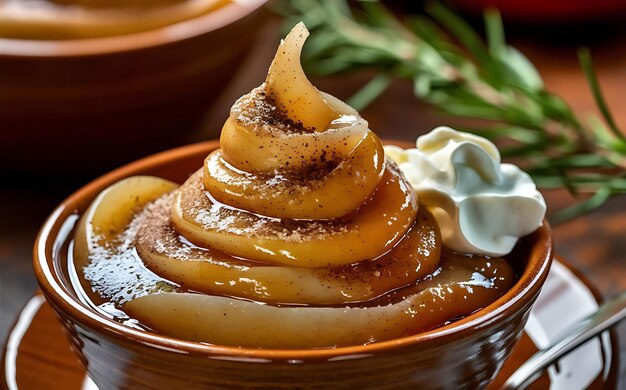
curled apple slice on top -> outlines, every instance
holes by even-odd
[[[303,45],[310,32],[301,21],[291,31],[281,43],[270,66],[266,82],[266,91],[274,101],[278,109],[284,112],[286,116],[294,122],[301,123],[303,127],[312,131],[324,131],[332,121],[340,116],[324,99],[316,87],[312,85],[306,76],[301,66],[300,56]]]
[[[220,140],[224,160],[239,170],[256,173],[260,172],[267,173],[300,170],[310,170],[325,161],[341,160],[360,142],[368,131],[368,123],[352,108],[337,98],[319,91],[309,82],[300,65],[300,53],[308,32],[302,23],[298,23],[287,36],[278,49],[267,76],[266,82],[242,97],[232,106],[230,115],[223,127]]]

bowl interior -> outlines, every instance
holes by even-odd
[[[255,359],[286,360],[292,359],[309,360],[330,359],[349,356],[364,356],[386,350],[427,342],[436,342],[453,339],[486,328],[495,321],[505,318],[512,313],[526,309],[533,303],[547,275],[552,257],[552,245],[550,229],[547,222],[534,233],[520,240],[511,258],[519,274],[519,280],[506,294],[492,304],[460,320],[433,330],[406,337],[364,345],[314,350],[264,350],[202,344],[176,339],[146,331],[140,331],[123,325],[94,311],[81,301],[71,283],[67,265],[61,253],[71,239],[73,228],[81,214],[100,191],[122,178],[139,174],[156,176],[181,183],[202,165],[203,160],[209,152],[219,147],[218,141],[210,141],[167,151],[138,161],[120,168],[90,183],[66,199],[52,214],[41,229],[34,248],[34,264],[36,275],[44,293],[50,302],[80,324],[107,333],[113,336],[183,351],[215,356],[231,356]]]
[[[228,4],[213,11],[172,24],[146,31],[123,35],[94,38],[58,40],[17,39],[0,37],[0,57],[56,57],[96,55],[142,49],[188,39],[195,36],[217,30],[249,15],[264,5],[268,0],[247,0],[245,1],[233,1]]]

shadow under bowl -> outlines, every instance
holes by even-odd
[[[190,131],[196,130],[209,107],[231,79],[253,43],[257,32],[267,13],[263,7],[267,0],[232,1],[208,13],[170,25],[143,32],[109,37],[60,40],[0,39],[0,163],[16,171],[67,173],[105,171],[140,157],[189,142]]]
[[[460,320],[424,333],[371,344],[330,349],[288,350],[250,349],[190,342],[128,327],[98,313],[82,302],[72,285],[66,259],[61,253],[71,239],[72,229],[78,217],[104,188],[123,178],[134,175],[153,175],[181,183],[202,164],[204,157],[219,146],[217,140],[178,148],[148,157],[115,170],[85,186],[65,200],[52,214],[41,229],[34,248],[34,264],[36,276],[48,301],[59,316],[76,352],[93,380],[101,388],[245,388],[369,388],[474,389],[486,386],[495,376],[523,331],[530,310],[547,276],[552,258],[551,232],[547,223],[532,234],[520,240],[510,259],[518,270],[519,280],[507,293],[491,305]]]

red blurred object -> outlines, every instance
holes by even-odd
[[[487,8],[497,8],[506,19],[521,21],[556,22],[595,21],[603,19],[614,19],[626,17],[626,0],[620,0],[506,0],[452,0],[451,3],[461,10],[471,13],[480,13]]]

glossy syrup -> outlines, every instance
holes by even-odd
[[[58,264],[62,265],[61,274],[67,277],[79,301],[92,310],[103,316],[133,328],[146,331],[151,329],[130,316],[120,308],[124,301],[144,295],[162,291],[188,292],[197,293],[180,287],[175,283],[160,276],[146,268],[136,251],[130,246],[118,256],[103,256],[96,261],[92,261],[81,269],[77,269],[73,253],[74,242],[72,238],[78,221],[78,215],[71,215],[66,222],[64,231],[58,237],[56,256],[58,256]],[[473,273],[468,285],[479,285],[492,288],[498,281],[497,269],[493,269],[492,260],[482,257],[471,259],[465,256],[447,254],[443,257],[439,267],[431,274],[416,283],[397,289],[370,301],[338,305],[325,305],[331,307],[335,306],[372,307],[397,303],[428,288],[435,287],[446,279],[455,279],[456,267],[463,261],[473,261],[480,272]],[[485,270],[492,270],[495,276],[487,277],[483,275]],[[464,318],[457,316],[446,321],[443,325]],[[276,306],[303,306],[301,305],[276,304]]]
[[[83,271],[77,269],[74,259],[74,236],[79,219],[79,215],[74,214],[69,216],[63,225],[65,227],[59,233],[55,242],[55,263],[58,267],[57,274],[66,279],[67,284],[72,286],[75,297],[84,305],[91,310],[105,317],[135,329],[142,330],[149,330],[149,328],[142,325],[139,321],[128,316],[123,310],[119,309],[113,301],[105,299],[95,291],[87,280],[83,277]],[[123,262],[123,266],[138,270],[135,277],[147,276],[151,280],[157,280],[164,283],[168,282],[145,268],[138,257],[136,258],[129,257]],[[110,267],[105,267],[107,273],[113,278],[119,278],[119,273],[112,273],[113,269]]]

